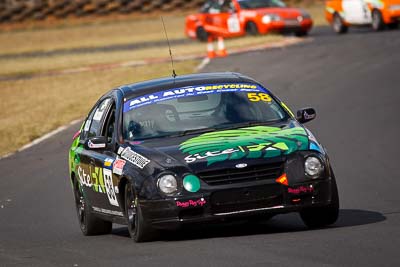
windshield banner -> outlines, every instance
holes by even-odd
[[[258,92],[269,93],[266,89],[257,84],[245,83],[232,83],[228,84],[209,84],[197,86],[192,86],[173,89],[152,93],[128,100],[124,105],[124,112],[151,104],[168,100],[175,99],[183,97],[196,96],[206,94],[213,94],[229,92]]]

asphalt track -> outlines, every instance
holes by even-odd
[[[314,42],[285,48],[238,55],[213,61],[204,71],[231,70],[245,73],[261,81],[290,105],[294,109],[305,106],[314,106],[317,110],[319,117],[308,125],[327,148],[337,177],[341,201],[340,219],[333,227],[308,231],[296,214],[280,215],[268,222],[255,224],[238,223],[186,229],[172,234],[163,235],[159,241],[137,244],[129,239],[127,230],[123,227],[116,225],[111,235],[94,237],[83,237],[78,227],[67,170],[67,150],[77,124],[44,142],[27,150],[0,161],[0,266],[278,266],[400,266],[400,192],[399,144],[400,120],[398,115],[400,96],[400,31],[389,31],[374,33],[367,29],[353,30],[347,36],[336,36],[328,29],[322,28],[313,32]]]

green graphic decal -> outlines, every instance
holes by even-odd
[[[308,137],[304,129],[300,127],[282,130],[282,128],[262,126],[256,126],[245,128],[208,133],[189,139],[180,145],[180,150],[184,153],[189,155],[184,158],[187,163],[191,163],[203,159],[207,159],[208,165],[221,161],[246,158],[266,158],[289,154],[295,151],[308,149]]]
[[[76,174],[77,170],[77,167],[80,163],[80,157],[79,155],[83,149],[83,145],[80,144],[80,136],[77,134],[81,132],[85,123],[84,122],[81,126],[80,130],[81,131],[77,132],[70,149],[69,152],[69,161],[70,173],[75,172]],[[72,179],[71,181],[71,185],[73,188]]]

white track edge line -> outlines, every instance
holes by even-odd
[[[81,121],[83,119],[77,119],[79,120],[75,120],[52,131],[42,136],[23,146],[16,151],[5,155],[1,157],[0,156],[0,160],[7,158],[19,152],[23,151],[40,143],[46,140],[68,128],[68,127]]]

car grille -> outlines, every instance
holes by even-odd
[[[296,19],[285,19],[284,21],[285,25],[290,26],[297,26],[299,25],[299,21]]]
[[[197,173],[198,176],[205,182],[210,185],[221,185],[239,183],[255,181],[263,180],[274,179],[278,178],[283,172],[284,162],[279,162],[275,163],[272,163],[254,166],[248,167],[241,169],[223,169],[219,170],[207,171]]]
[[[270,184],[272,185],[267,185],[252,187],[225,190],[221,191],[215,192],[211,195],[210,201],[211,205],[211,212],[214,214],[240,211],[257,209],[271,207],[275,206],[282,205],[283,201],[282,198],[281,185],[277,184]]]

